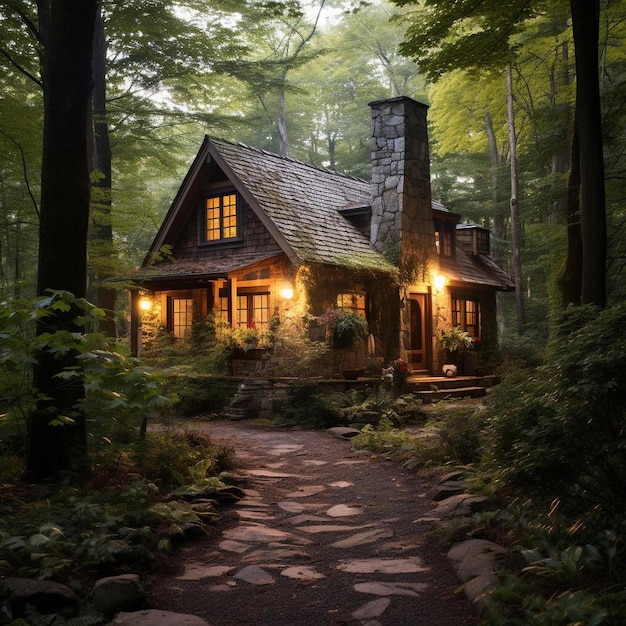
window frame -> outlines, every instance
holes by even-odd
[[[200,245],[213,247],[220,246],[228,246],[242,241],[242,210],[241,206],[242,202],[241,197],[232,186],[208,191],[201,197],[198,213],[198,240]],[[208,239],[208,200],[220,198],[219,211],[219,237],[212,239]],[[224,215],[224,207],[229,205],[224,205],[223,199],[229,196],[234,196],[235,204],[235,208],[234,215]],[[232,228],[232,225],[226,225],[225,221],[227,217],[234,218],[235,222],[234,226],[235,232],[235,236],[224,236],[225,229]]]
[[[460,326],[462,330],[467,332],[474,337],[480,337],[482,332],[482,318],[481,303],[479,299],[461,294],[451,294],[451,311],[452,327]]]
[[[197,315],[197,302],[193,295],[188,293],[182,293],[174,295],[167,295],[167,315],[166,319],[167,325],[167,331],[173,335],[178,340],[187,338],[191,333],[193,325]],[[189,321],[183,325],[177,323],[177,317],[181,312],[177,311],[176,302],[179,301],[186,301],[190,309],[187,309],[185,316]],[[187,330],[181,334],[177,333],[177,328],[184,328]],[[189,318],[189,311],[191,314]]]

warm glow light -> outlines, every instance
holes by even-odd
[[[439,274],[435,276],[434,281],[434,286],[437,293],[442,292],[440,291],[444,288],[446,281],[446,280],[444,276]]]
[[[289,299],[293,298],[294,293],[293,288],[287,287],[280,290],[280,296],[284,299]]]
[[[142,311],[147,311],[151,309],[152,305],[152,301],[148,298],[141,298],[139,301],[139,306]]]

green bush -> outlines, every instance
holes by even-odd
[[[505,481],[534,490],[548,499],[559,498],[575,511],[597,511],[599,515],[619,515],[623,510],[622,502],[626,496],[626,448],[623,444],[623,435],[626,430],[626,306],[622,305],[601,311],[593,307],[570,307],[555,320],[546,363],[530,375],[515,377],[496,388],[491,398],[486,465],[500,472]]]

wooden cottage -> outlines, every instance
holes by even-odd
[[[372,118],[372,182],[367,182],[244,145],[206,137],[173,202],[134,281],[131,322],[134,352],[140,349],[140,299],[147,295],[153,300],[161,326],[178,339],[189,333],[193,322],[210,314],[236,328],[268,329],[273,322],[339,310],[355,312],[367,319],[370,336],[364,339],[358,358],[361,366],[368,352],[387,363],[401,357],[413,371],[438,373],[440,366],[437,338],[443,329],[458,326],[484,341],[496,342],[496,291],[513,289],[512,281],[489,257],[489,232],[477,226],[459,224],[461,218],[431,198],[429,155],[426,121],[427,106],[404,96],[370,103]]]

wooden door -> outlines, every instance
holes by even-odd
[[[413,371],[425,373],[431,371],[431,343],[430,339],[431,335],[431,313],[430,294],[411,293],[409,297],[410,317],[410,340],[408,354],[409,369]]]

